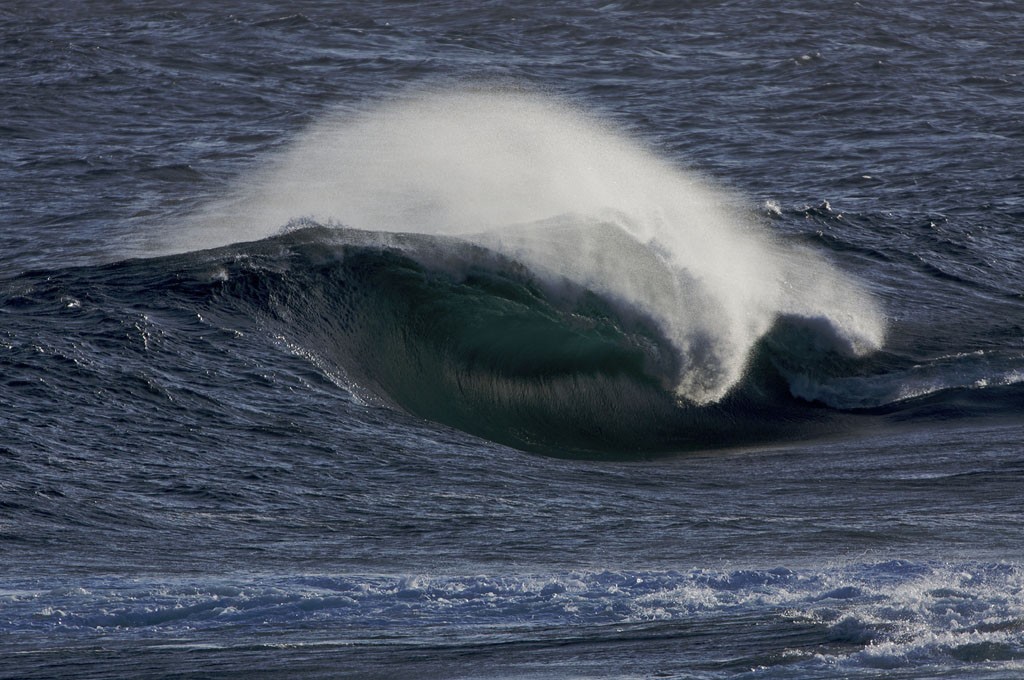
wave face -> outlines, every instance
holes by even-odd
[[[388,405],[517,448],[562,456],[626,457],[782,441],[834,433],[871,416],[915,417],[912,407],[934,416],[920,401],[904,404],[914,367],[905,360],[882,351],[862,358],[849,350],[832,320],[781,313],[749,350],[742,376],[718,401],[700,403],[678,397],[680,379],[696,361],[715,356],[716,347],[684,353],[659,319],[642,306],[579,284],[572,276],[560,276],[469,240],[451,236],[376,232],[309,225],[265,240],[156,261],[179,272],[203,313],[258,320],[259,326],[320,366],[363,403]],[[618,233],[614,226],[585,224],[562,227],[545,225],[544,238],[569,243],[585,231],[611,241]],[[613,250],[636,261],[658,257],[631,241]],[[955,390],[963,362],[933,369]]]
[[[776,372],[761,367],[718,403],[699,405],[679,400],[674,390],[683,367],[677,350],[654,320],[636,308],[583,287],[568,279],[542,278],[515,259],[452,237],[378,233],[311,227],[246,246],[244,258],[235,250],[213,251],[214,261],[201,260],[200,270],[213,272],[206,294],[215,309],[240,311],[311,355],[343,379],[347,387],[362,401],[393,404],[420,416],[519,448],[569,455],[603,452],[631,455],[640,452],[704,448],[779,437],[797,421],[816,420],[784,390]]]
[[[497,374],[516,377],[514,356],[525,351],[539,367],[548,351],[560,354],[558,379],[506,389],[458,384],[470,400],[490,395],[483,415],[498,422],[507,408],[535,401],[537,389],[545,392],[545,414],[576,409],[584,397],[566,376],[600,376],[609,400],[602,421],[619,412],[622,374],[637,377],[625,397],[657,413],[720,403],[738,389],[753,361],[756,347],[781,318],[801,319],[817,329],[815,337],[822,350],[857,358],[882,346],[884,323],[879,307],[857,285],[812,252],[778,243],[728,194],[662,160],[638,142],[558,100],[531,93],[465,90],[414,94],[358,115],[331,117],[303,133],[286,152],[234,190],[229,197],[198,212],[168,249],[180,251],[266,238],[299,219],[365,231],[458,237],[457,244],[474,244],[521,264],[539,286],[563,282],[601,297],[603,305],[627,309],[650,322],[642,331],[585,317],[594,328],[578,336],[573,308],[559,308],[557,323],[533,307],[523,314],[504,302],[493,309],[471,294],[459,303],[486,311],[456,332],[444,324],[471,317],[467,312],[435,309],[466,290],[439,292],[382,285],[373,295],[390,295],[386,309],[409,307],[410,318],[388,322],[418,324],[420,337],[470,333],[474,339],[456,351],[495,367]],[[410,367],[394,360],[381,372],[403,376],[387,380],[374,376],[396,400],[435,417],[431,390],[410,386]],[[565,371],[561,334],[571,334],[581,346],[579,371]],[[657,352],[639,348],[624,338],[655,336]],[[443,384],[443,369],[428,370],[427,384]],[[604,352],[615,357],[593,371],[594,357]],[[651,390],[667,381],[672,398]],[[659,366],[653,377],[639,368],[653,362]],[[436,285],[418,274],[417,286]]]

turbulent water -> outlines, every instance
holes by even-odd
[[[1023,16],[1013,3],[881,7],[762,3],[456,4],[302,2],[283,9],[257,3],[234,11],[205,1],[173,12],[160,4],[16,3],[1,8],[0,297],[0,677],[1008,677],[1024,671],[1024,201]]]

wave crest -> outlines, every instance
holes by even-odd
[[[227,199],[199,210],[176,247],[185,250],[267,237],[298,216],[366,231],[453,235],[515,258],[534,270],[562,278],[644,311],[678,352],[680,364],[673,388],[677,399],[694,405],[721,401],[741,380],[755,346],[781,315],[801,316],[828,326],[837,346],[857,355],[880,347],[885,328],[878,306],[856,284],[812,252],[782,247],[727,193],[663,160],[637,141],[560,100],[532,93],[480,90],[416,93],[357,115],[333,115],[304,132],[286,152],[244,182]]]

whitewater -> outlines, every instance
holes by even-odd
[[[527,678],[1007,678],[1024,671],[1024,338],[1020,11],[1011,3],[917,6],[625,3],[343,4],[318,0],[231,8],[202,0],[177,9],[146,3],[113,6],[42,1],[0,7],[0,517],[0,677]]]

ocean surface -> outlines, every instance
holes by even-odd
[[[1016,2],[931,3],[693,2],[191,2],[12,2],[0,10],[0,678],[871,678],[1010,678],[1024,674],[1024,13]]]

